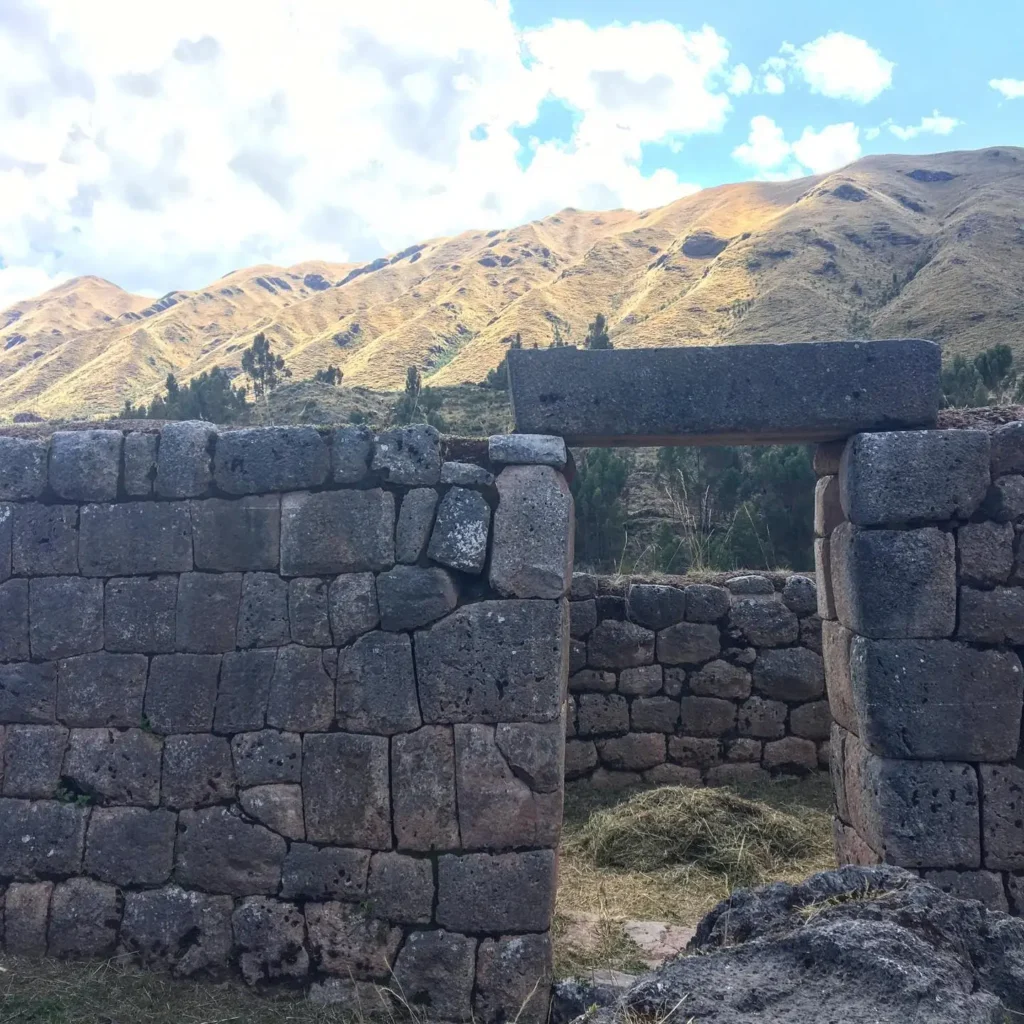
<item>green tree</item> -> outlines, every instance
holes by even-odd
[[[609,338],[606,320],[603,314],[599,313],[589,326],[585,341],[585,347],[593,350],[612,349],[613,345]]]
[[[395,406],[392,415],[393,422],[399,425],[405,425],[417,422],[426,422],[442,432],[446,426],[440,411],[444,397],[433,389],[423,386],[419,369],[415,366],[408,366],[405,389]]]
[[[980,353],[974,358],[974,366],[986,388],[991,392],[998,392],[1005,386],[1011,374],[1014,359],[1012,350],[1007,344],[998,344]]]
[[[507,352],[497,367],[489,371],[483,384],[487,387],[500,390],[508,390],[508,375]],[[509,350],[522,348],[521,333],[517,332],[510,342]]]
[[[211,371],[202,373],[181,387],[173,374],[168,374],[165,384],[165,394],[155,398],[148,407],[144,404],[136,407],[127,400],[121,414],[121,418],[142,418],[176,420],[199,419],[217,423],[231,423],[239,419],[248,407],[245,387],[235,388],[225,369],[217,367]]]
[[[628,463],[624,457],[611,449],[585,449],[577,454],[577,470],[571,486],[576,511],[575,548],[577,564],[596,570],[613,570],[617,568],[625,546],[624,512],[622,498],[628,475]]]
[[[314,381],[332,386],[337,386],[342,382],[344,375],[341,369],[330,364],[326,369],[320,369],[315,372],[314,377]]]
[[[291,377],[291,371],[286,368],[283,357],[272,352],[271,344],[262,331],[254,337],[252,346],[242,352],[241,367],[252,382],[254,396],[257,401],[264,399],[280,382],[280,378]]]

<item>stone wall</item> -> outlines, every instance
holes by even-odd
[[[606,788],[642,781],[696,785],[765,780],[770,774],[811,771],[828,764],[829,710],[825,694],[815,582],[804,576],[736,576],[720,585],[700,584],[681,585],[629,584],[576,573],[571,592],[570,702],[567,723],[566,776]]]
[[[308,988],[318,999],[376,1001],[389,980],[434,1019],[544,1019],[562,793],[572,514],[560,439],[494,437],[479,463],[443,461],[437,432],[428,427],[398,428],[375,438],[363,427],[216,430],[202,423],[176,423],[154,432],[58,432],[46,441],[0,437],[0,937],[9,953],[88,957],[119,953],[184,976],[239,972],[250,985]]]
[[[1024,642],[1024,423],[1012,423],[994,430],[957,429],[856,435],[845,444],[820,449],[817,458],[817,562],[828,692],[835,721],[831,740],[833,780],[837,803],[836,842],[840,862],[896,864],[916,870],[954,894],[981,899],[994,908],[1024,913],[1024,777],[1021,720],[1024,679],[1019,654]]]

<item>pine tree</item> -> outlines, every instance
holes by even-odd
[[[254,337],[252,346],[242,353],[241,368],[252,381],[254,397],[257,401],[265,398],[280,382],[280,378],[291,377],[291,371],[286,368],[283,357],[272,352],[270,342],[262,331]]]
[[[606,320],[603,314],[599,313],[589,326],[585,341],[585,347],[592,350],[603,350],[612,349],[613,345],[609,338]]]

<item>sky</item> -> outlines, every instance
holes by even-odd
[[[931,0],[928,4],[872,0],[840,5],[802,0],[267,0],[0,0],[0,309],[78,275],[95,274],[144,295],[200,287],[239,267],[260,263],[287,265],[309,259],[363,262],[418,241],[466,230],[513,226],[564,209],[649,208],[726,181],[783,179],[835,170],[867,154],[932,152],[1024,143],[1024,1]]]

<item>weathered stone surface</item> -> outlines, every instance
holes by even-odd
[[[643,733],[633,732],[625,736],[597,739],[596,744],[601,762],[608,768],[619,770],[640,771],[664,762],[666,758],[666,739],[662,732]]]
[[[828,538],[832,532],[845,518],[841,502],[839,480],[838,476],[830,476],[818,478],[815,488],[814,521],[814,531],[816,536]]]
[[[721,650],[721,643],[719,629],[715,624],[683,622],[657,633],[657,654],[659,663],[677,665],[697,665],[717,658]]]
[[[765,768],[792,771],[796,770],[809,772],[818,768],[817,749],[813,741],[793,736],[788,736],[781,739],[765,742],[762,762]]]
[[[240,949],[239,965],[243,978],[249,985],[305,977],[309,968],[309,955],[305,948],[305,921],[302,911],[294,905],[263,897],[248,897],[234,911],[232,919],[235,942]]]
[[[159,434],[137,431],[128,433],[124,440],[124,483],[125,493],[130,497],[148,497],[152,495],[157,472],[157,450]]]
[[[570,639],[568,647],[569,651],[568,671],[571,675],[576,673],[583,669],[587,663],[587,646],[585,642],[578,640]]]
[[[780,596],[773,593],[769,596],[744,596],[734,597],[729,616],[729,625],[751,645],[757,647],[773,647],[795,642],[799,634],[799,623],[797,617],[783,602]]]
[[[361,901],[365,895],[370,855],[369,851],[334,847],[319,848],[305,843],[292,842],[283,867],[281,896],[287,899],[340,900]]]
[[[286,851],[285,840],[262,826],[247,823],[222,806],[195,811],[184,811],[179,815],[178,834],[175,862],[175,880],[180,884],[214,893],[239,896],[276,893],[281,879],[281,870]]]
[[[432,623],[456,607],[458,597],[456,586],[450,575],[443,569],[400,565],[377,577],[376,584],[381,627],[385,630],[396,631],[418,628]]]
[[[264,647],[275,647],[289,643],[290,636],[288,604],[288,582],[274,573],[256,572],[243,574],[241,589],[241,598],[238,610],[237,646],[241,648]]]
[[[14,511],[15,505],[6,503],[0,503],[0,583],[5,582],[11,576],[12,540]]]
[[[587,778],[587,788],[596,793],[622,793],[639,788],[643,783],[645,773],[630,771],[610,771],[603,767],[599,767]]]
[[[85,727],[128,727],[141,725],[148,666],[148,659],[142,655],[95,653],[61,660],[58,664],[58,690],[57,713],[59,719],[67,725]]]
[[[660,630],[679,622],[683,619],[686,607],[686,592],[675,587],[647,584],[637,584],[630,586],[627,595],[627,618],[653,630]]]
[[[394,985],[408,1005],[424,1008],[433,1019],[451,1021],[469,1021],[472,1017],[472,1000],[475,970],[476,939],[442,930],[411,932],[397,959],[394,976]]]
[[[853,634],[837,622],[824,622],[822,626],[823,656],[829,703],[832,717],[847,730],[856,731],[856,710],[854,705],[850,669],[850,647]]]
[[[417,562],[423,553],[431,533],[438,500],[437,492],[430,488],[418,488],[410,491],[403,497],[396,527],[396,561],[407,564]]]
[[[0,661],[27,660],[30,656],[29,619],[29,582],[24,579],[11,579],[0,585]]]
[[[276,495],[254,495],[235,500],[211,499],[189,502],[196,568],[220,571],[277,571],[280,559],[280,498]]]
[[[509,466],[500,473],[497,480],[499,503],[495,514],[490,576],[490,585],[501,594],[524,598],[560,598],[567,592],[571,584],[573,552],[573,500],[566,482],[560,473],[548,466]]]
[[[115,887],[86,878],[74,878],[56,885],[51,896],[47,949],[50,956],[83,958],[104,956],[112,953],[116,944],[121,917],[121,899]]]
[[[1024,512],[1024,475],[1009,475],[997,479],[989,489],[981,509],[986,516],[997,521],[1004,522],[1018,519]]]
[[[527,1024],[544,1024],[548,1014],[548,995],[551,982],[552,953],[550,936],[534,934],[482,940],[478,953],[474,1008],[477,1019],[487,1024],[515,1020]]]
[[[1013,568],[1014,529],[1011,523],[980,522],[966,524],[957,530],[958,559],[961,582],[985,586],[1006,582]]]
[[[571,601],[569,606],[570,620],[570,633],[572,637],[580,639],[586,638],[596,626],[598,621],[596,603],[593,599]]]
[[[745,699],[751,695],[751,673],[745,669],[719,659],[706,664],[698,671],[691,674],[689,681],[691,692],[696,695],[718,697],[728,699]]]
[[[818,605],[817,606],[818,615],[824,620],[832,620],[836,618],[836,611],[832,578],[831,544],[830,540],[822,539],[815,539],[814,544],[815,568],[815,579]]]
[[[655,786],[676,786],[701,787],[703,782],[700,770],[669,763],[663,763],[655,766],[643,772],[642,777],[645,783]]]
[[[47,936],[47,925],[51,897],[54,886],[52,882],[14,883],[8,887],[5,898],[4,930],[5,948],[9,955],[39,957],[46,956]]]
[[[388,740],[383,737],[335,733],[323,735],[308,734],[304,737],[302,780],[307,838],[313,842],[352,845],[368,849],[388,849],[391,845],[390,801],[388,755]]]
[[[394,536],[395,516],[394,497],[390,492],[372,489],[366,490],[288,493],[282,497],[281,552],[281,573],[286,576],[305,576],[385,570],[394,563]]]
[[[753,668],[753,682],[756,689],[769,698],[786,701],[803,701],[812,700],[824,694],[824,670],[822,657],[804,648],[788,648],[773,650],[763,650],[758,655]]]
[[[562,786],[562,763],[564,755],[563,729],[560,722],[548,723],[502,723],[496,727],[496,743],[502,754],[518,777],[524,779],[535,792],[542,793],[553,792]]]
[[[25,800],[0,798],[0,875],[19,880],[35,880],[41,877],[75,874],[81,870],[88,808],[51,801],[30,802]]]
[[[56,664],[25,663],[0,664],[0,723],[49,723],[55,720],[57,685]]]
[[[629,729],[629,712],[628,705],[624,697],[617,694],[602,694],[593,693],[580,695],[577,718],[579,735],[584,737],[596,735],[626,733]]]
[[[424,424],[415,424],[407,426],[392,428],[381,433],[375,443],[371,468],[392,484],[415,486],[431,486],[439,483],[441,464],[439,434],[434,427]]]
[[[661,665],[654,664],[622,669],[619,675],[618,691],[624,695],[651,696],[658,693],[662,689],[663,681],[663,670]]]
[[[981,651],[951,641],[903,640],[870,640],[854,636],[850,656],[851,683],[861,739],[871,751],[882,756],[925,760],[1010,761],[1016,754],[1019,741],[1024,676],[1018,656],[1011,652]]]
[[[377,983],[344,979],[339,977],[328,977],[321,981],[312,982],[306,995],[309,1003],[316,1006],[336,1006],[356,1014],[363,1014],[370,1017],[395,1013],[395,1001],[390,990]]]
[[[103,581],[71,576],[35,577],[29,581],[29,619],[32,656],[36,659],[54,659],[100,650],[103,644]]]
[[[573,601],[595,598],[598,592],[597,578],[589,573],[575,572],[571,576],[570,597]]]
[[[1024,643],[1024,588],[1010,588],[1000,587],[990,591],[982,591],[967,587],[960,587],[960,616],[958,637],[965,640],[988,643],[1004,643],[1019,644]]]
[[[175,885],[158,890],[126,893],[121,932],[121,945],[127,951],[135,954],[144,965],[162,968],[184,977],[221,968],[229,956],[232,948],[231,916],[233,907],[231,898],[226,896],[212,896],[197,892],[186,892]]]
[[[568,739],[566,743],[565,754],[565,777],[567,781],[579,778],[587,774],[598,765],[598,759],[595,743],[590,740]]]
[[[40,497],[47,486],[47,467],[48,445],[43,441],[6,437],[0,437],[0,500],[31,500]]]
[[[157,460],[155,489],[158,496],[168,498],[181,498],[202,496],[208,492],[212,481],[211,462],[211,449],[217,436],[215,428],[205,421],[183,421],[165,424],[161,431]]]
[[[354,424],[334,428],[331,438],[331,473],[334,483],[352,484],[361,482],[368,474],[373,442],[373,433],[367,426]]]
[[[189,653],[210,654],[232,650],[236,647],[242,576],[237,573],[194,573],[183,573],[179,579],[176,613],[176,645],[178,649]]]
[[[616,677],[614,672],[591,669],[582,669],[569,677],[568,687],[570,693],[598,692],[609,693],[616,690]],[[647,684],[652,681],[647,677],[641,677]],[[630,671],[632,675],[635,670],[623,670]],[[657,677],[660,679],[660,672]]]
[[[394,829],[399,848],[420,851],[459,847],[459,833],[457,820],[454,742],[451,727],[425,726],[415,732],[394,737],[391,744],[392,791],[394,800]]]
[[[567,631],[567,601],[484,601],[461,608],[428,629],[415,633],[416,670],[423,718],[426,722],[551,721],[559,717],[566,672],[563,638]]]
[[[495,476],[483,467],[470,463],[448,461],[441,464],[440,483],[444,485],[453,485],[465,487],[488,487],[494,484]]]
[[[427,858],[416,858],[392,852],[374,854],[371,860],[367,885],[367,895],[370,913],[375,917],[395,923],[408,924],[431,923],[435,890],[432,862]]]
[[[930,884],[961,900],[977,900],[992,910],[1006,913],[1009,909],[1002,878],[998,873],[985,871],[929,870],[922,873],[922,877]]]
[[[952,634],[956,619],[955,547],[953,537],[934,528],[901,531],[860,529],[844,523],[836,529],[831,539],[832,576],[837,614],[840,622],[857,633],[877,639],[910,637],[941,638]]]
[[[352,979],[367,979],[384,980],[388,978],[402,937],[401,929],[366,915],[361,907],[338,902],[306,903],[305,912],[310,946],[315,966],[325,973]]]
[[[318,649],[292,645],[278,649],[271,684],[266,717],[267,726],[299,732],[322,730],[329,727],[335,716],[334,682],[325,670],[322,655]]]
[[[193,568],[191,525],[187,502],[126,502],[112,505],[86,505],[81,508],[79,523],[79,562],[81,574],[88,576],[147,575],[164,572],[185,572]]]
[[[517,464],[526,465],[547,465],[561,470],[567,463],[566,445],[561,437],[548,435],[512,434],[510,435],[492,435],[488,440],[488,458],[493,463],[503,465]]]
[[[769,578],[755,574],[737,576],[727,580],[725,586],[732,595],[741,596],[770,596],[775,593],[774,586]]]
[[[117,497],[123,435],[117,430],[87,430],[83,431],[58,431],[51,436],[49,464],[49,485],[58,498],[77,501],[111,501]]]
[[[214,731],[221,733],[233,733],[263,729],[265,723],[271,683],[278,651],[272,650],[256,650],[226,653],[222,658],[214,719]]]
[[[819,477],[838,474],[840,466],[842,453],[846,443],[845,438],[844,440],[821,443],[815,446],[812,463],[815,475]]]
[[[233,799],[235,794],[235,778],[230,747],[226,738],[204,734],[184,734],[167,737],[164,745],[161,802],[168,806],[181,809],[193,808],[219,803]]]
[[[633,623],[607,619],[600,622],[592,632],[587,642],[588,664],[598,668],[623,668],[651,664],[654,660],[655,636],[651,631]]]
[[[681,722],[681,731],[689,736],[706,737],[721,736],[735,728],[737,709],[734,703],[716,698],[695,696],[682,698],[680,702]]]
[[[1024,423],[1017,421],[998,426],[990,435],[990,447],[992,475],[996,477],[1011,473],[1024,473]]]
[[[74,574],[78,573],[78,506],[72,505],[17,504],[13,506],[12,554],[11,559],[14,573],[28,576]]]
[[[3,752],[4,768],[0,775],[4,796],[38,799],[49,799],[54,797],[60,781],[64,752],[67,745],[68,729],[57,725],[12,725],[7,727]]]
[[[84,870],[100,880],[119,886],[160,885],[168,880],[172,868],[176,821],[176,816],[168,810],[148,810],[137,807],[100,807],[93,810],[90,818],[85,853]]]
[[[303,802],[301,786],[280,784],[260,786],[244,790],[239,793],[239,803],[246,813],[279,834],[288,839],[299,840],[305,838],[303,816]]]
[[[491,515],[490,508],[484,498],[477,492],[462,488],[452,487],[440,502],[427,551],[429,558],[443,565],[465,572],[476,575],[482,572],[486,559]]]
[[[309,426],[276,426],[224,431],[218,436],[213,463],[214,479],[219,489],[229,494],[254,494],[279,491],[290,491],[319,486],[326,481],[330,467],[330,451],[315,429]]]
[[[156,655],[151,660],[149,677],[144,704],[144,713],[154,731],[164,734],[192,732],[209,732],[212,726],[217,694],[217,680],[221,660],[219,656],[186,654]]]
[[[290,627],[290,637],[293,642],[315,647],[330,647],[332,642],[330,627],[328,605],[328,583],[320,578],[297,578],[290,581],[288,585],[288,611]]]
[[[744,762],[761,762],[764,745],[760,739],[748,737],[740,737],[725,743],[725,759],[729,762],[739,763]]]
[[[240,786],[247,787],[277,783],[299,783],[302,776],[302,739],[297,733],[282,733],[272,729],[238,735],[232,738],[231,747],[236,776]]]
[[[91,796],[95,801],[148,806],[156,806],[159,802],[161,759],[161,743],[157,737],[137,729],[122,731],[103,728],[91,729],[72,729],[65,757],[63,774],[72,790]]]
[[[126,577],[107,580],[104,592],[104,645],[107,650],[117,652],[153,654],[174,652],[175,648],[176,610],[178,577],[169,575],[152,577]]]
[[[716,739],[673,736],[668,738],[668,753],[671,760],[683,766],[699,768],[706,768],[719,762],[720,758],[720,742]]]
[[[389,735],[418,728],[421,723],[411,642],[407,635],[376,631],[363,636],[350,647],[339,651],[336,685],[338,722],[341,728],[350,731]]]
[[[342,574],[330,584],[329,597],[330,620],[335,644],[341,647],[349,644],[357,637],[377,627],[379,620],[378,600],[375,578],[372,573]]]
[[[782,600],[788,608],[800,617],[814,615],[817,611],[817,595],[815,582],[807,576],[793,575],[787,579],[782,592]]]
[[[687,621],[698,623],[708,623],[718,621],[729,611],[729,593],[725,588],[704,584],[694,584],[687,587],[685,591],[686,597],[685,617]]]
[[[1021,817],[1024,806],[1024,770],[1014,765],[993,765],[981,764],[980,777],[982,804],[981,825],[985,867],[994,870],[1024,870],[1024,822]],[[946,861],[945,864],[958,864],[958,861]],[[979,866],[976,861],[965,866]]]
[[[763,786],[768,784],[771,780],[771,774],[759,765],[751,763],[729,763],[711,766],[704,775],[705,783],[708,787]]]
[[[737,721],[738,729],[741,735],[767,739],[778,738],[784,736],[787,711],[786,705],[778,701],[768,700],[754,695],[739,706]]]
[[[818,615],[814,614],[801,619],[800,624],[799,643],[809,649],[820,655],[822,654],[822,621]]]
[[[630,712],[631,729],[635,732],[649,732],[672,733],[679,722],[680,707],[678,699],[662,696],[638,697],[631,703]]]
[[[790,714],[790,729],[794,735],[812,740],[823,741],[828,739],[832,720],[828,700],[819,700],[807,703],[793,709]]]

